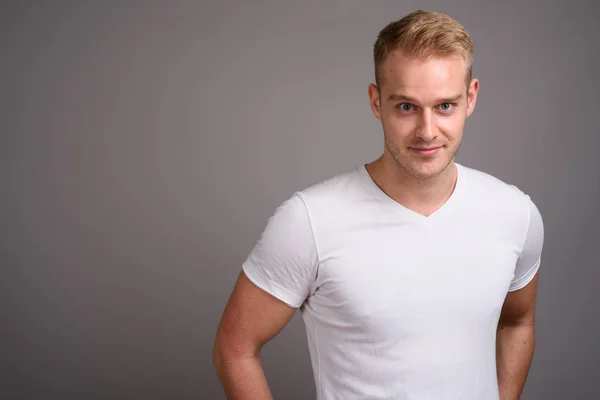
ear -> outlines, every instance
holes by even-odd
[[[372,83],[371,83],[368,88],[368,93],[370,101],[371,108],[374,115],[378,120],[381,120],[381,107],[380,100],[379,91],[376,85]]]
[[[476,79],[472,79],[472,80],[469,86],[467,94],[467,117],[469,117],[472,113],[475,107],[476,102],[479,88],[479,81]]]

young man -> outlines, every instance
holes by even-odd
[[[381,158],[294,194],[278,207],[245,263],[220,322],[214,350],[214,363],[227,396],[233,399],[272,399],[260,362],[260,348],[281,331],[299,307],[306,327],[318,399],[411,399],[518,400],[525,382],[534,349],[534,317],[537,277],[543,242],[543,222],[535,205],[524,192],[485,173],[454,163],[466,120],[475,107],[479,84],[471,75],[473,42],[461,24],[443,14],[416,11],[382,29],[374,46],[375,82],[368,87],[372,111],[382,123],[385,147]]]

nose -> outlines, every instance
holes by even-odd
[[[428,142],[432,141],[436,136],[434,125],[434,116],[431,110],[424,109],[419,118],[416,135],[425,141]]]

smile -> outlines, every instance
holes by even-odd
[[[419,155],[424,156],[430,156],[435,154],[440,150],[442,146],[438,146],[440,147],[419,148],[410,148]]]

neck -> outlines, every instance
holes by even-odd
[[[453,161],[439,175],[425,179],[420,179],[409,174],[398,166],[394,159],[389,162],[383,156],[371,163],[366,165],[367,170],[376,184],[391,198],[405,207],[423,215],[427,216],[431,214],[443,205],[451,195],[454,190],[457,178],[457,168]]]

